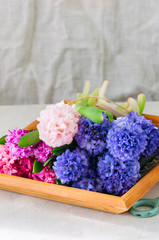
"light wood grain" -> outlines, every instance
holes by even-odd
[[[147,114],[143,114],[143,115],[147,120],[151,120],[153,124],[157,127],[159,127],[159,116]]]
[[[22,129],[27,130],[33,130],[37,129],[37,124],[38,126],[39,121],[36,120],[24,128]]]

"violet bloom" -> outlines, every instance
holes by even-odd
[[[77,181],[72,183],[74,184],[70,185],[75,188],[83,189],[85,190],[97,192],[102,192],[103,188],[103,186],[102,182],[95,172],[93,170],[89,169],[86,174],[83,175],[85,176],[81,176],[81,178]]]
[[[94,179],[86,178],[87,177],[83,178],[82,179],[78,181],[73,183],[72,186],[72,187],[86,190],[91,191],[96,191],[95,186],[95,181]]]
[[[103,184],[103,189],[108,193],[115,195],[121,195],[128,191],[131,187],[135,185],[140,176],[139,172],[140,170],[140,166],[139,161],[133,158],[133,160],[122,161],[118,159],[113,157],[110,153],[104,153],[103,156],[98,158],[99,160],[97,170],[99,176]]]
[[[114,120],[112,126],[109,131],[107,137],[107,145],[111,154],[116,158],[118,158],[121,160],[130,160],[134,158],[138,158],[139,159],[141,153],[143,153],[147,145],[147,132],[149,132],[152,128],[151,124],[146,125],[147,121],[146,119],[138,122],[137,121],[138,117],[140,120],[140,118],[139,114],[138,116],[132,113],[131,112],[129,117],[129,115],[123,118],[120,118],[116,120]]]
[[[8,131],[7,137],[5,138],[6,140],[5,146],[6,144],[6,146],[9,150],[11,154],[17,158],[24,158],[33,157],[34,155],[34,146],[31,146],[22,148],[18,146],[18,145],[20,138],[29,132],[31,131],[26,130],[18,129],[20,128],[16,128],[12,131]]]
[[[89,162],[89,158],[87,152],[78,148],[77,148],[73,151],[71,153],[69,149],[68,149],[64,152],[61,155],[57,156],[57,160],[54,164],[53,168],[57,177],[57,179],[60,179],[62,184],[68,184],[73,181],[77,181],[83,174],[87,172],[87,170]]]
[[[106,115],[106,114],[103,113],[104,118],[103,122],[99,124],[99,123],[92,122],[92,121],[83,116],[82,115],[78,124],[78,131],[75,136],[75,139],[80,147],[81,148],[87,150],[93,157],[102,153],[105,148],[106,150],[107,145],[106,142],[108,130],[110,126],[110,122]]]
[[[159,129],[153,128],[155,129],[152,129],[150,133],[147,136],[147,145],[145,150],[142,154],[142,157],[147,157],[149,156],[156,151],[159,146]]]

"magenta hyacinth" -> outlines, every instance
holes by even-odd
[[[39,162],[43,163],[48,159],[53,157],[54,156],[52,152],[53,149],[48,146],[45,142],[41,141],[40,141],[34,149],[34,154],[36,159],[37,157],[38,161],[41,161]]]
[[[32,178],[32,169],[34,158],[17,158],[13,156],[12,155],[9,151],[7,147],[4,145],[0,145],[0,173],[2,173],[16,176],[28,178]]]
[[[18,145],[20,138],[30,131],[26,130],[18,129],[20,128],[16,128],[12,130],[14,131],[10,131],[9,129],[6,139],[5,137],[6,142],[5,144],[8,149],[13,156],[17,158],[24,158],[33,157],[34,155],[34,150],[33,152],[34,146],[31,146],[22,148],[18,146]]]
[[[47,165],[41,172],[36,174],[32,174],[32,179],[45,182],[49,183],[56,184],[56,176],[54,170],[49,168]]]

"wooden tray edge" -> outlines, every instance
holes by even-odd
[[[107,194],[100,193],[88,191],[80,189],[52,184],[33,180],[4,174],[0,174],[0,189],[11,191],[28,195],[42,198],[56,201],[70,204],[84,207],[117,214],[122,213],[129,210],[130,207],[137,201],[148,191],[159,181],[159,163],[154,168],[141,179],[135,186],[130,189],[127,193],[120,197]]]
[[[127,208],[130,209],[135,203],[136,202],[148,192],[155,184],[159,182],[159,162],[154,168],[138,181],[129,191],[122,196],[123,199],[125,203]]]

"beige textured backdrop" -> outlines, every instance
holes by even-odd
[[[140,92],[145,92],[148,100],[159,100],[159,1],[151,0],[79,0],[0,0],[0,104],[20,104],[43,103],[49,103],[58,101],[62,99],[74,99],[75,93],[83,88],[84,81],[88,79],[92,80],[92,88],[99,86],[105,78],[110,80],[110,86],[108,92],[108,97],[115,100],[123,100],[130,96],[134,96]]]

